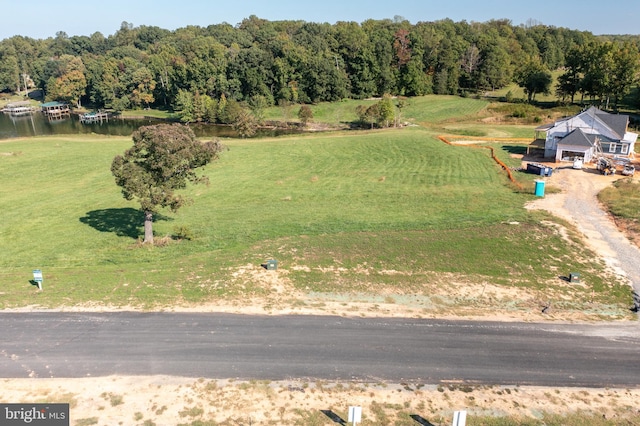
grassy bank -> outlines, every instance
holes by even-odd
[[[640,183],[632,178],[625,178],[616,181],[613,185],[602,191],[598,196],[599,200],[603,203],[616,220],[619,226],[625,230],[629,238],[637,244],[640,244],[640,211],[637,209],[640,202]]]

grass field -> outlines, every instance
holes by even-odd
[[[511,83],[511,84],[493,92],[487,92],[485,96],[500,98],[507,96],[507,92],[511,94],[512,99],[526,100],[527,98],[523,88],[519,87],[516,83]],[[550,87],[550,91],[548,94],[540,93],[536,94],[535,101],[543,103],[547,102],[550,103],[556,102],[558,99],[555,93],[555,88],[559,77],[563,74],[563,70],[555,70],[551,72],[552,76],[552,81]]]
[[[143,221],[135,203],[124,201],[108,170],[113,157],[131,145],[128,138],[89,136],[35,138],[2,142],[0,146],[0,198],[5,206],[0,237],[2,308],[36,303],[46,307],[89,302],[149,307],[179,301],[201,303],[267,291],[232,278],[235,268],[276,257],[283,268],[289,268],[293,286],[305,292],[375,292],[379,286],[403,293],[420,293],[420,282],[451,273],[473,281],[544,289],[562,270],[580,270],[597,291],[596,299],[623,312],[629,291],[623,285],[607,285],[610,279],[601,266],[593,265],[592,255],[579,245],[566,243],[551,227],[541,224],[542,215],[527,212],[522,205],[534,196],[514,190],[486,150],[447,146],[422,127],[368,132],[344,132],[258,140],[229,140],[220,160],[206,169],[211,185],[191,187],[185,192],[195,201],[175,214],[161,213],[153,227],[158,238],[167,237],[168,244],[161,247],[142,247],[138,242]],[[46,291],[34,295],[28,284],[32,268],[43,268]],[[497,150],[506,162],[518,163],[509,156],[514,147],[506,145]],[[194,236],[191,240],[174,241],[170,236],[185,232]],[[344,270],[339,277],[326,271],[334,267]],[[375,273],[381,270],[400,271],[397,275]],[[519,178],[529,182],[534,178],[524,174]]]
[[[617,180],[612,186],[605,189],[598,196],[599,200],[605,205],[610,213],[615,217],[619,226],[623,226],[632,240],[638,241],[640,234],[640,212],[637,205],[640,201],[640,184],[631,178]]]
[[[489,105],[488,101],[469,98],[463,98],[456,96],[429,95],[421,97],[404,99],[405,106],[401,111],[400,121],[418,124],[424,127],[436,128],[446,122],[453,120],[457,122],[477,118],[478,113]],[[368,106],[377,103],[380,99],[367,99],[365,100],[344,100],[340,102],[328,103],[321,103],[309,106],[313,113],[313,121],[338,126],[356,122],[358,118],[356,112],[357,106],[361,105]],[[269,120],[298,121],[297,114],[300,106],[295,106],[284,107],[272,107],[265,110],[265,119]]]

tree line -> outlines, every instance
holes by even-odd
[[[484,23],[446,20],[412,23],[402,18],[357,22],[318,23],[299,21],[270,21],[251,16],[235,26],[225,23],[204,27],[190,26],[171,31],[153,26],[135,26],[125,21],[113,35],[68,36],[63,31],[45,40],[16,36],[0,41],[0,91],[22,92],[32,88],[42,89],[47,99],[116,110],[156,107],[179,111],[184,121],[235,122],[240,114],[251,108],[254,120],[263,107],[281,104],[303,104],[384,96],[416,96],[428,94],[470,94],[502,88],[516,81],[532,101],[537,93],[554,91],[560,101],[574,101],[576,97],[617,104],[634,86],[638,73],[640,36],[602,37],[586,32],[537,24],[513,26],[509,20],[492,20]],[[551,87],[551,73],[561,69],[557,87]],[[364,110],[359,112],[363,120],[370,121],[369,115]]]

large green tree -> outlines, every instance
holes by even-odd
[[[20,86],[20,72],[15,49],[9,43],[0,44],[0,91],[7,89],[13,91],[17,91]]]
[[[539,58],[533,57],[526,62],[516,71],[515,80],[518,85],[523,88],[529,102],[535,99],[535,95],[538,93],[549,93],[552,81],[552,75],[546,66],[541,62]]]
[[[389,127],[395,124],[395,106],[393,102],[392,98],[389,94],[385,94],[382,99],[378,103],[379,115],[378,124],[383,127]]]
[[[580,89],[583,76],[582,72],[584,68],[583,65],[583,52],[577,47],[570,50],[566,55],[565,72],[558,77],[558,82],[556,86],[556,95],[564,101],[568,97],[573,104],[575,95]]]
[[[121,187],[123,195],[127,200],[137,199],[144,214],[144,243],[153,243],[153,216],[161,208],[168,208],[175,211],[189,201],[175,192],[184,188],[190,183],[208,183],[207,177],[197,175],[196,169],[206,165],[217,158],[221,149],[220,142],[214,141],[203,143],[197,140],[192,130],[187,126],[176,124],[160,124],[142,127],[133,134],[133,147],[125,151],[124,155],[119,155],[114,158],[111,167],[117,185]]]
[[[637,48],[635,48],[629,43],[625,43],[615,48],[613,59],[613,67],[612,80],[610,86],[610,90],[611,94],[614,98],[614,105],[616,109],[620,100],[631,91],[632,86],[638,81],[638,71],[640,68],[640,55]]]
[[[608,95],[613,75],[613,44],[609,43],[598,43],[594,42],[584,46],[583,63],[582,62],[583,76],[580,87],[584,97],[586,95],[593,99],[603,100]]]

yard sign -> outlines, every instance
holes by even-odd
[[[33,269],[33,274],[34,280],[37,284],[39,289],[42,290],[42,286],[43,278],[42,271],[39,269],[35,269],[34,271]]]

